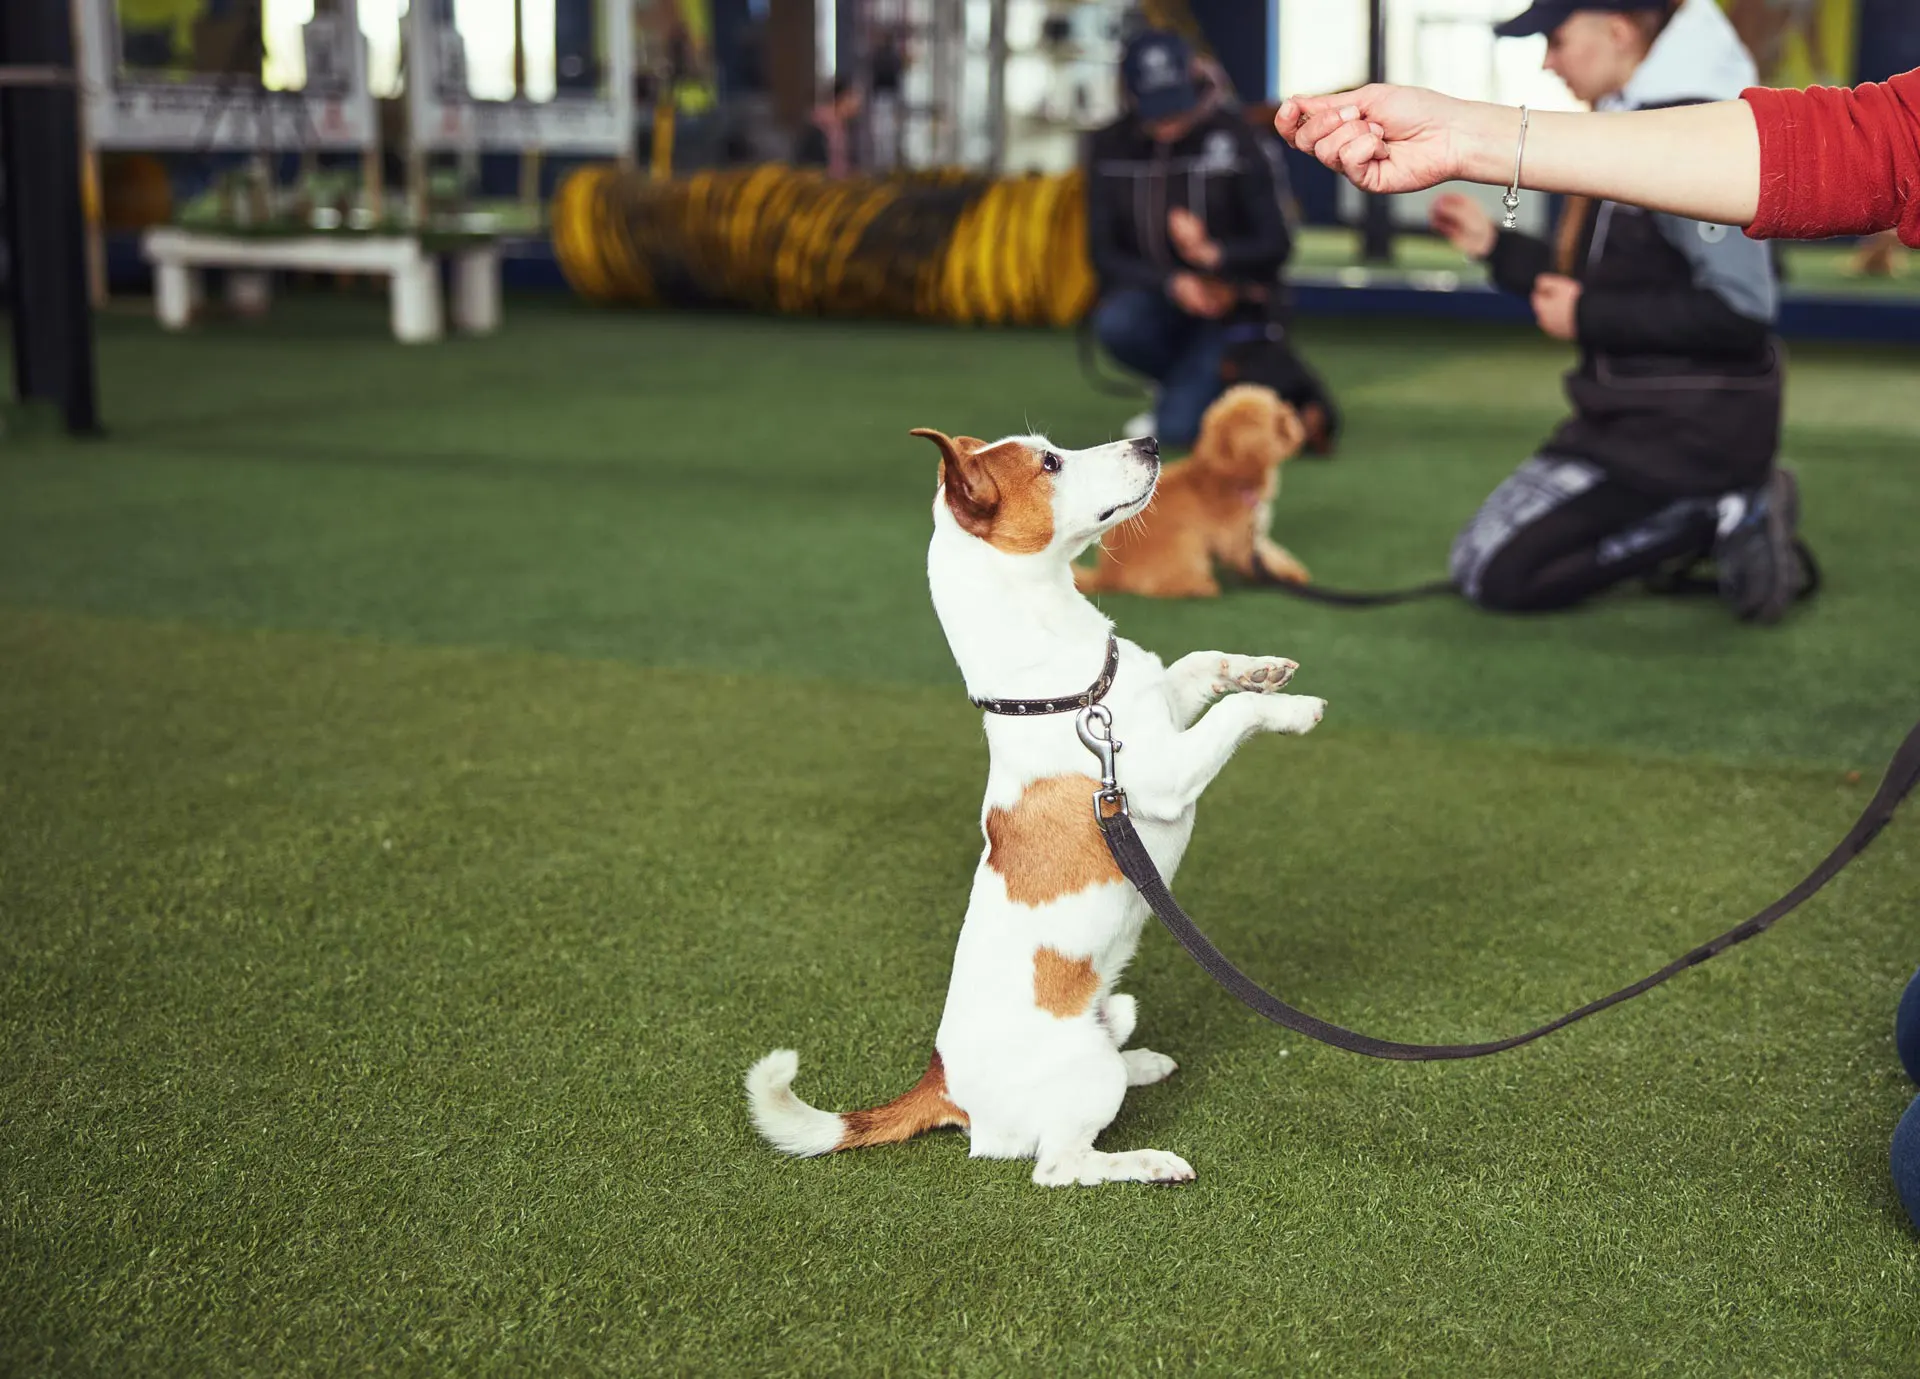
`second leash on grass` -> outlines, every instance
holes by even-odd
[[[1341,607],[1359,608],[1393,606],[1458,593],[1458,586],[1449,578],[1389,590],[1363,591],[1340,590],[1313,583],[1302,583],[1270,574],[1256,560],[1254,577],[1256,585],[1306,601]]]
[[[1095,703],[1080,712],[1075,724],[1081,741],[1101,762],[1101,789],[1093,795],[1093,814],[1116,865],[1178,942],[1220,984],[1261,1017],[1330,1046],[1376,1058],[1401,1061],[1440,1061],[1482,1057],[1516,1048],[1639,995],[1761,933],[1817,893],[1871,844],[1920,781],[1920,722],[1911,729],[1893,757],[1875,795],[1839,845],[1792,890],[1755,915],[1636,982],[1524,1033],[1485,1042],[1454,1044],[1419,1044],[1386,1040],[1338,1026],[1293,1007],[1259,985],[1222,954],[1177,903],[1132,825],[1125,792],[1117,784],[1114,760],[1122,745],[1115,737],[1111,711]]]

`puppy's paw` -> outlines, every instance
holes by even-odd
[[[1238,692],[1273,694],[1284,688],[1298,668],[1297,663],[1287,658],[1222,655],[1211,691],[1216,695]]]
[[[1148,1085],[1162,1081],[1171,1076],[1178,1068],[1177,1062],[1165,1055],[1148,1049],[1127,1049],[1121,1055],[1126,1066],[1128,1086],[1133,1087]]]
[[[1309,732],[1321,721],[1327,706],[1325,700],[1306,696],[1281,695],[1261,701],[1262,724],[1269,731],[1294,735],[1303,735]]]
[[[1310,581],[1309,571],[1291,552],[1267,539],[1257,541],[1256,552],[1259,564],[1267,575],[1272,578],[1303,585]]]

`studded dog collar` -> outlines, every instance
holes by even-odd
[[[1111,688],[1117,669],[1119,653],[1116,636],[1109,632],[1105,663],[1101,676],[1086,690],[1073,696],[1039,700],[969,698],[971,703],[985,712],[1009,716],[1029,716],[1057,714],[1078,711],[1100,702]]]

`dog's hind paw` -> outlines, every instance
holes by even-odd
[[[1222,695],[1236,691],[1263,694],[1276,694],[1287,685],[1298,668],[1298,664],[1290,659],[1227,655],[1222,657],[1212,689],[1214,694]]]

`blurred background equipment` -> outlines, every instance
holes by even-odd
[[[804,278],[839,288],[786,292],[815,311],[885,298],[885,311],[930,311],[933,294],[869,293],[847,280],[847,266],[884,251],[886,227],[927,194],[927,177],[1071,179],[1086,135],[1119,115],[1118,53],[1129,33],[1155,27],[1187,37],[1209,85],[1263,131],[1281,93],[1345,88],[1377,74],[1470,97],[1551,109],[1575,104],[1556,78],[1540,69],[1544,39],[1495,42],[1491,28],[1522,0],[561,0],[70,0],[80,47],[91,296],[150,287],[138,235],[156,226],[251,236],[454,235],[491,238],[502,288],[589,283],[618,268],[621,300],[650,300],[630,266],[646,259],[672,282],[712,190],[824,141],[822,165],[867,179],[913,174],[864,230],[836,218],[875,204],[852,193],[831,198],[840,240],[792,238],[831,255]],[[1473,265],[1427,231],[1432,197],[1456,189],[1494,206],[1497,190],[1455,188],[1372,203],[1321,166],[1273,141],[1296,234],[1290,271],[1300,315],[1389,312],[1466,319],[1519,319]],[[1906,0],[1718,0],[1775,81],[1871,79],[1920,64],[1920,11]],[[1786,334],[1908,339],[1920,334],[1920,284],[1883,245],[1783,246]],[[1030,319],[1036,293],[1016,286],[950,292],[943,319]],[[1043,246],[1024,228],[984,258],[1004,267],[1027,256],[1067,274],[1049,300],[1071,300],[1080,263],[1073,246]],[[569,179],[602,168],[581,187],[621,186],[630,212],[583,227],[578,208],[597,203]],[[1001,203],[984,202],[964,228],[952,198],[947,236],[997,233]],[[1560,211],[1555,197],[1523,198],[1520,228],[1544,234]],[[620,168],[645,168],[670,214],[643,210]],[[305,271],[349,289],[362,271],[315,258]],[[727,175],[705,194],[678,185],[704,173]],[[1053,200],[1007,193],[1009,207]],[[890,284],[931,268],[892,269]],[[801,281],[790,245],[785,280]]]
[[[1080,318],[1092,301],[1093,277],[1085,252],[1085,202],[1078,174],[994,180],[959,172],[836,180],[816,171],[767,166],[749,170],[700,172],[683,181],[663,182],[611,168],[581,169],[564,184],[554,206],[553,237],[561,265],[576,290],[595,300],[645,306],[731,306],[794,314],[909,317],[967,324],[1067,326]]]

